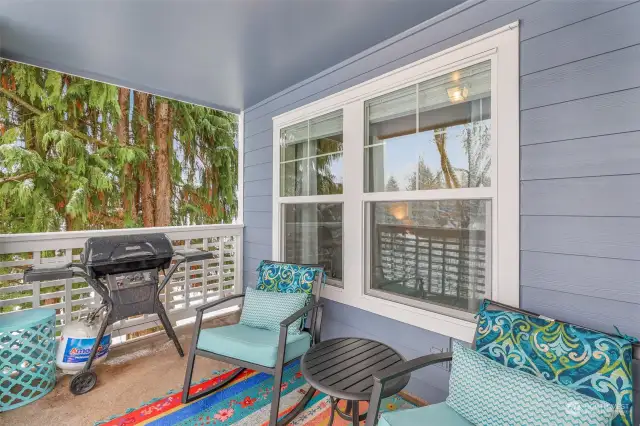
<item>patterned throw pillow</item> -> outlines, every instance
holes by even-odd
[[[256,289],[267,291],[285,293],[304,293],[311,295],[317,272],[325,274],[322,268],[297,265],[296,264],[274,263],[262,261],[257,269],[258,279]]]
[[[598,399],[587,397],[564,387],[557,385],[515,369],[506,367],[481,355],[457,342],[454,341],[452,369],[450,378],[449,393],[446,403],[459,414],[474,424],[483,425],[572,426],[590,425],[594,426],[609,425],[614,414],[614,407]]]
[[[303,293],[295,293],[287,294],[270,292],[258,290],[248,287],[246,290],[240,321],[240,323],[247,326],[275,331],[279,331],[281,322],[294,313],[305,306],[307,299],[307,295]],[[288,328],[288,334],[300,334],[302,317],[292,323]]]
[[[481,309],[476,334],[476,348],[477,352],[504,365],[567,387],[584,395],[607,402],[616,408],[616,415],[612,422],[614,426],[633,426],[632,351],[632,344],[626,339],[587,329],[559,321],[509,311]]]
[[[308,295],[307,303],[312,301],[313,284],[315,283],[316,275],[322,272],[322,283],[326,282],[326,274],[322,268],[283,263],[274,263],[266,261],[262,261],[257,268],[258,279],[256,289],[266,291],[284,293],[304,293]],[[306,323],[307,313],[302,317],[302,323]]]

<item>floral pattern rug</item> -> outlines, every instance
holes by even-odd
[[[232,425],[245,426],[268,425],[273,383],[273,377],[267,374],[246,370],[227,386],[210,395],[185,405],[181,403],[182,392],[170,391],[166,396],[152,400],[138,408],[127,410],[126,414],[113,417],[97,424],[105,426],[144,425]],[[281,388],[280,417],[289,412],[303,396],[308,386],[300,372],[298,363],[292,363],[285,369]],[[330,416],[331,404],[327,395],[317,392],[302,413],[294,421],[291,425],[302,426],[326,425]],[[412,408],[416,406],[397,394],[382,401],[381,412]],[[214,375],[212,378],[191,386],[190,395],[214,385],[234,372],[230,371]],[[336,415],[333,425],[345,425],[350,424]],[[362,401],[360,411],[365,412],[368,404]]]

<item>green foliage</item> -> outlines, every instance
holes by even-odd
[[[140,190],[145,181],[144,168],[150,169],[151,188],[156,191],[156,154],[153,107],[160,98],[149,95],[149,114],[145,117],[129,106],[121,111],[118,101],[119,87],[0,59],[0,233],[35,232],[133,227],[143,226]],[[177,225],[231,222],[237,213],[237,167],[238,155],[235,143],[237,125],[236,116],[200,106],[169,100],[171,123],[170,166],[172,211],[171,224]],[[127,140],[119,141],[115,130],[121,119],[126,119],[129,126]],[[137,129],[147,128],[148,140],[142,140]]]

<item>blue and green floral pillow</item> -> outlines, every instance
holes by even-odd
[[[256,287],[257,290],[284,293],[308,293],[307,304],[312,300],[312,293],[317,273],[322,273],[322,283],[324,284],[326,280],[326,274],[323,268],[284,263],[275,263],[266,261],[262,261],[257,269],[258,279]],[[306,322],[307,315],[302,316],[302,325]]]
[[[615,426],[633,426],[633,415],[632,344],[628,339],[594,331],[559,321],[509,311],[481,309],[476,332],[476,351],[506,366],[520,370],[572,389],[582,394],[608,402],[616,407],[616,415],[611,424]]]
[[[322,273],[324,283],[324,270],[320,267],[314,267],[283,263],[274,263],[263,260],[257,268],[258,278],[256,289],[266,291],[285,293],[307,293],[311,296],[317,273]]]

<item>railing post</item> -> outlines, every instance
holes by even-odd
[[[220,236],[218,239],[218,299],[224,297],[224,236]]]
[[[185,278],[184,293],[185,309],[188,309],[190,306],[190,296],[191,282],[190,265],[188,261],[185,261],[184,264]],[[191,239],[184,239],[184,248],[189,249],[191,245]]]
[[[32,308],[40,308],[40,294],[41,284],[39,281],[33,283],[32,286],[33,297]],[[41,264],[41,251],[33,251],[33,266]]]
[[[201,284],[202,292],[202,302],[203,304],[207,303],[207,293],[208,285],[207,287],[208,282],[207,278],[208,272],[208,264],[206,259],[202,261],[202,286]],[[202,251],[208,251],[208,237],[202,237]]]
[[[72,317],[72,287],[73,279],[70,278],[65,280],[65,300],[64,325],[70,324]],[[72,262],[72,249],[65,249],[65,261],[68,263]]]
[[[243,252],[243,230],[241,230],[239,235],[235,235],[235,263],[234,286],[234,293],[239,294],[243,292]]]

